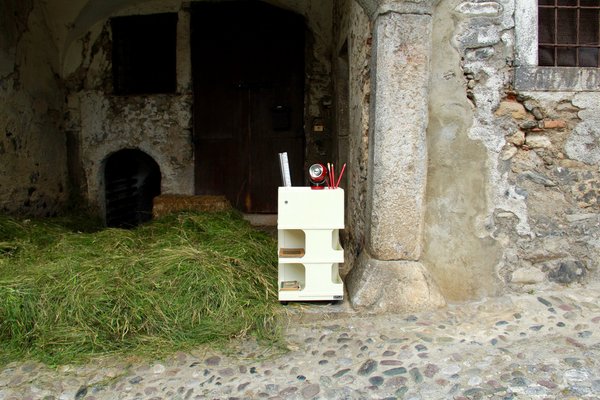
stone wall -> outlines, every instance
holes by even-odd
[[[69,91],[67,108],[68,112],[67,132],[71,145],[69,149],[73,159],[70,165],[71,176],[75,177],[82,197],[88,201],[90,208],[104,215],[104,167],[106,159],[113,153],[122,149],[139,149],[153,158],[161,169],[161,193],[193,194],[192,100],[189,43],[189,13],[179,11],[182,5],[178,2],[167,2],[159,5],[151,3],[142,4],[135,7],[117,8],[90,14],[95,17],[79,18],[92,23],[85,31],[80,22],[81,36],[72,40],[65,51],[64,76]],[[177,51],[177,88],[174,94],[154,95],[117,96],[112,94],[111,44],[110,16],[149,14],[159,12],[178,12]]]
[[[534,290],[545,285],[584,282],[598,278],[598,168],[600,161],[597,121],[598,92],[559,91],[520,91],[515,88],[516,42],[521,34],[515,26],[516,0],[504,0],[481,2],[451,0],[434,2],[432,27],[426,148],[419,150],[427,155],[427,170],[423,239],[407,240],[402,218],[380,239],[396,250],[401,244],[422,245],[421,259],[423,276],[431,276],[446,300],[455,301],[481,298],[508,290]],[[374,286],[393,287],[391,270],[401,257],[379,255],[367,246],[373,240],[372,225],[381,225],[382,220],[391,221],[405,201],[398,202],[385,193],[375,210],[378,220],[364,213],[370,201],[367,194],[374,178],[366,173],[367,167],[391,180],[405,160],[385,166],[401,149],[408,136],[401,136],[418,123],[413,120],[396,121],[393,126],[406,126],[398,135],[388,135],[395,144],[369,150],[369,129],[373,130],[374,117],[385,125],[406,110],[383,109],[373,102],[373,95],[381,96],[380,87],[368,83],[374,72],[388,74],[384,90],[395,84],[401,92],[411,93],[417,90],[399,82],[415,81],[371,51],[373,25],[377,20],[383,33],[396,32],[383,41],[382,53],[403,40],[411,43],[409,35],[393,29],[393,13],[397,12],[414,21],[427,11],[408,11],[410,2],[394,1],[369,2],[368,17],[357,1],[337,1],[334,13],[334,50],[347,46],[349,67],[349,124],[346,156],[349,163],[346,272],[358,265],[359,271],[350,273],[351,296],[377,299],[383,289]],[[426,281],[414,278],[405,288],[413,294],[411,299],[397,298],[396,307],[413,308],[417,298],[433,287],[427,283],[420,292],[413,287]],[[345,86],[335,82],[335,98],[344,97],[338,91]],[[412,214],[405,210],[399,214],[405,217]],[[412,265],[404,264],[405,274]]]
[[[68,199],[68,186],[66,168],[66,140],[62,130],[64,90],[57,76],[59,63],[57,49],[45,20],[45,11],[41,3],[29,0],[8,0],[0,3],[0,194],[0,212],[41,216],[47,216],[56,214]]]
[[[194,192],[193,175],[192,106],[188,3],[180,0],[142,1],[122,1],[54,0],[47,2],[31,0],[22,2],[6,1],[0,7],[0,75],[2,84],[1,99],[6,106],[0,110],[0,154],[4,167],[0,174],[0,206],[4,211],[43,215],[53,214],[67,200],[69,189],[72,195],[103,215],[103,163],[111,153],[124,148],[137,148],[149,154],[160,165],[162,192],[167,193],[190,194]],[[177,92],[171,95],[129,96],[115,97],[112,92],[110,17],[156,13],[178,12],[177,53]],[[306,162],[329,161],[331,150],[331,34],[332,2],[319,1],[268,0],[271,4],[291,10],[304,16],[307,22],[306,93],[305,123],[307,136]],[[315,120],[323,124],[325,132],[313,135],[310,128]]]
[[[447,298],[459,300],[494,294],[504,289],[529,290],[554,282],[565,284],[588,281],[597,277],[598,259],[598,167],[600,159],[597,122],[598,92],[520,92],[514,89],[515,40],[519,33],[515,29],[513,0],[474,2],[454,0],[440,3],[435,12],[430,109],[430,124],[428,129],[429,167],[426,216],[425,255],[428,267]]]
[[[347,255],[343,275],[363,260],[364,273],[354,280],[372,280],[374,270],[390,271],[391,265],[406,278],[407,289],[419,282],[432,288],[436,285],[447,300],[475,299],[507,290],[531,290],[551,284],[569,284],[598,279],[599,228],[600,105],[596,81],[577,92],[562,85],[558,91],[541,90],[538,74],[534,85],[527,85],[527,74],[514,74],[528,58],[517,52],[520,39],[518,5],[526,0],[465,1],[461,0],[349,0],[321,1],[269,0],[274,4],[305,15],[308,27],[306,107],[307,161],[347,161],[346,180],[347,219],[343,240]],[[138,148],[153,157],[161,168],[163,193],[192,194],[193,188],[192,102],[188,12],[182,0],[89,2],[85,0],[22,1],[8,0],[0,5],[0,158],[0,208],[5,212],[51,215],[68,199],[70,182],[96,209],[102,210],[103,162],[111,153],[123,148]],[[109,17],[157,12],[178,12],[177,93],[148,96],[112,96]],[[323,123],[323,132],[312,132],[315,122]],[[392,182],[392,192],[386,192],[386,182]]]
[[[515,228],[522,221],[514,214],[500,209],[495,212],[494,219],[497,223],[493,235],[502,241],[511,243],[507,250],[499,267],[499,273],[504,282],[514,285],[542,283],[547,280],[564,284],[587,281],[598,277],[599,233],[599,157],[597,120],[598,116],[598,95],[594,93],[564,93],[553,95],[530,92],[504,98],[496,112],[496,116],[503,119],[509,127],[507,141],[500,155],[504,168],[507,168],[508,182],[515,187],[526,205],[529,234],[519,235]]]
[[[77,163],[71,165],[71,175],[80,177],[79,186],[83,194],[95,209],[103,212],[103,162],[111,153],[123,148],[138,148],[153,157],[162,170],[162,193],[185,194],[194,194],[194,177],[191,72],[189,21],[190,16],[185,4],[179,1],[171,1],[166,3],[144,2],[123,8],[115,7],[109,10],[97,10],[96,19],[89,16],[77,20],[89,21],[90,25],[83,30],[83,22],[78,24],[80,36],[73,39],[66,50],[64,70],[69,89],[69,108],[68,132],[74,145],[70,153],[79,155]],[[109,17],[119,15],[137,15],[158,12],[178,12],[177,93],[170,95],[112,96],[110,51],[111,41]],[[307,78],[305,120],[308,127],[314,120],[321,119],[325,121],[325,132],[316,136],[307,129],[307,160],[321,159],[329,152],[330,132],[331,94],[329,47],[331,40],[331,7],[322,2],[311,1],[298,4],[287,1],[272,1],[275,5],[290,9],[305,16],[310,31],[306,62]]]
[[[353,0],[341,0],[335,2],[334,15],[334,55],[333,59],[336,63],[333,69],[348,68],[347,74],[335,75],[335,79],[347,79],[347,83],[335,82],[336,87],[347,91],[347,98],[344,105],[345,113],[339,118],[347,118],[347,132],[340,150],[345,149],[347,153],[338,155],[347,164],[345,185],[347,210],[346,215],[346,228],[342,234],[347,260],[341,272],[345,274],[350,270],[365,246],[365,209],[367,189],[368,144],[370,90],[371,32],[371,24],[363,8]],[[335,96],[339,98],[344,96],[337,88]],[[338,107],[335,112],[340,113],[342,108]],[[347,60],[339,59],[347,56]]]

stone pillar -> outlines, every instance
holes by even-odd
[[[375,23],[373,58],[373,80],[370,141],[369,150],[369,179],[367,213],[371,220],[367,232],[369,253],[376,258],[382,260],[419,260],[421,252],[423,213],[427,161],[425,132],[427,127],[429,66],[431,46],[431,15],[387,13],[378,17]]]
[[[365,308],[377,312],[408,310],[412,311],[444,305],[444,300],[427,271],[420,262],[423,236],[424,204],[427,170],[426,131],[428,119],[428,92],[431,46],[432,14],[396,11],[387,7],[385,11],[375,16],[373,37],[369,159],[366,247],[347,278],[347,286],[352,305],[357,308]]]

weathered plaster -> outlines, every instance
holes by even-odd
[[[571,135],[567,140],[565,144],[565,152],[568,157],[574,160],[582,162],[591,165],[598,165],[600,162],[600,153],[598,151],[600,140],[600,108],[597,99],[593,99],[591,103],[585,101],[578,103],[581,107],[585,107],[578,113],[583,121],[575,126]]]
[[[96,92],[89,91],[79,96],[79,108],[82,116],[81,131],[86,133],[81,137],[81,156],[87,181],[87,196],[93,208],[102,209],[104,200],[103,163],[110,154],[125,148],[137,148],[151,156],[159,165],[162,177],[161,182],[163,193],[180,194],[193,194],[193,158],[191,140],[191,115],[190,111],[191,97],[165,95],[161,96],[141,97],[134,100],[121,97],[108,97]]]
[[[488,201],[486,194],[490,178],[484,173],[488,158],[486,147],[479,139],[488,141],[492,151],[501,140],[492,139],[493,133],[486,127],[479,127],[475,120],[476,112],[473,105],[467,97],[464,72],[461,68],[461,50],[483,42],[490,45],[489,34],[482,37],[483,27],[474,31],[464,30],[457,32],[458,28],[464,26],[462,19],[472,15],[497,17],[499,5],[463,3],[450,1],[441,3],[435,10],[434,17],[432,63],[429,104],[430,117],[427,135],[429,158],[427,185],[426,218],[424,260],[446,298],[452,300],[472,298],[495,293],[497,286],[494,276],[494,270],[499,257],[498,245],[486,233],[482,225],[488,211]],[[486,96],[481,102],[489,101],[490,96]],[[477,32],[473,36],[468,32]]]
[[[0,15],[9,17],[9,22],[0,17],[0,116],[0,210],[7,212],[34,215],[52,215],[59,211],[67,197],[67,184],[65,162],[66,156],[65,137],[60,128],[62,122],[63,92],[55,74],[58,63],[55,44],[50,40],[50,33],[46,24],[43,5],[35,2],[5,1],[0,6]]]

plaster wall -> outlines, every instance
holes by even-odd
[[[513,0],[473,2],[455,0],[440,3],[435,11],[431,78],[430,119],[428,133],[429,166],[427,193],[424,261],[447,299],[458,300],[478,298],[505,290],[530,290],[548,285],[585,282],[598,277],[598,178],[599,154],[597,124],[599,89],[582,91],[520,90],[515,83],[515,66],[536,58],[516,50],[516,42],[531,43],[531,30],[520,30],[514,21],[533,11],[529,8],[517,8]],[[547,82],[548,86],[565,87],[561,81]]]
[[[489,121],[491,109],[504,90],[505,62],[503,56],[505,44],[501,42],[499,32],[502,26],[504,14],[495,10],[491,15],[478,16],[478,26],[471,27],[471,15],[460,11],[461,1],[441,1],[434,12],[433,45],[431,68],[429,110],[430,115],[427,133],[427,143],[429,155],[424,244],[424,260],[446,298],[455,300],[480,297],[497,293],[500,288],[495,269],[500,257],[501,247],[484,228],[488,213],[488,200],[486,193],[491,186],[504,184],[488,169],[497,169],[494,160],[503,138],[502,128]],[[480,94],[474,102],[467,95],[465,64],[479,62],[483,71],[478,70]],[[486,54],[485,60],[475,56],[477,49]],[[488,154],[485,141],[490,145]],[[478,105],[487,109],[478,110]],[[489,33],[491,39],[484,39]]]
[[[0,194],[0,211],[15,214],[47,216],[56,214],[68,198],[68,189],[66,165],[66,140],[62,130],[64,98],[64,90],[58,78],[59,62],[56,45],[53,41],[50,28],[47,24],[44,4],[36,1],[7,0],[0,3]]]

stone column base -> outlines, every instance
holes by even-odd
[[[352,307],[358,310],[363,310],[370,313],[384,313],[388,312],[401,313],[414,312],[435,309],[445,306],[446,302],[426,268],[420,262],[408,261],[383,261],[374,259],[365,252],[363,252],[346,278],[345,282]]]

